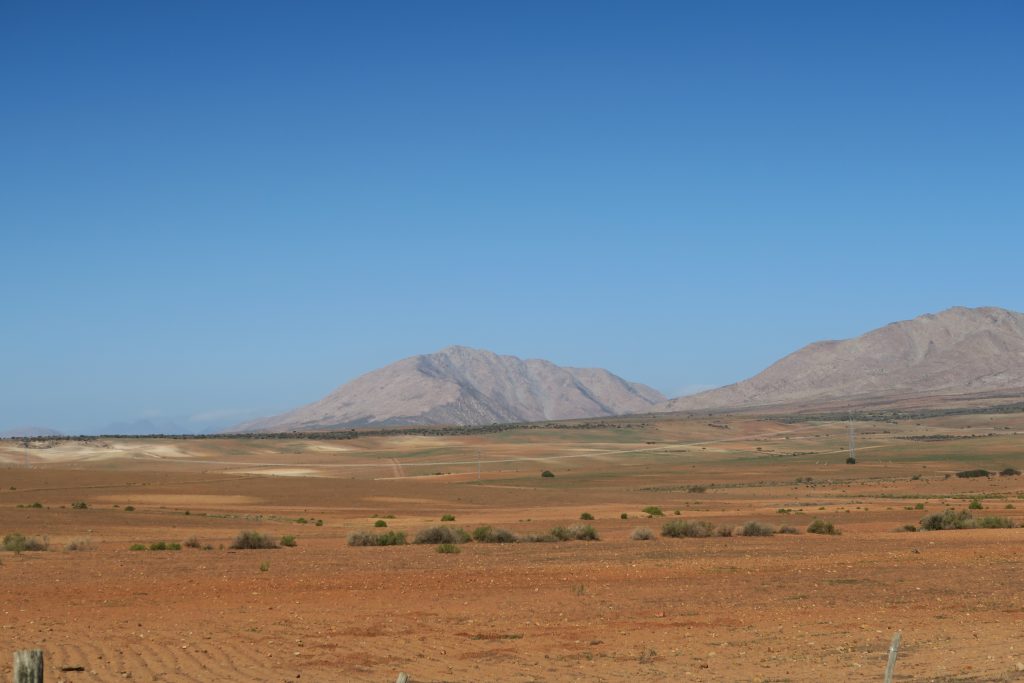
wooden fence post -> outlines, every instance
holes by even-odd
[[[885,683],[892,683],[893,675],[901,639],[901,632],[897,632],[894,637],[890,645],[888,662],[885,673]]]
[[[14,662],[13,683],[43,683],[44,669],[43,654],[43,650],[22,650],[14,652]]]

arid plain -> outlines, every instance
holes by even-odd
[[[825,416],[795,420],[746,416],[625,418],[432,436],[403,433],[347,439],[121,439],[0,441],[0,535],[18,533],[49,542],[48,551],[0,552],[0,643],[5,651],[0,675],[10,677],[10,651],[28,647],[45,649],[48,681],[393,681],[402,670],[414,681],[762,681],[881,680],[892,635],[903,632],[895,680],[974,681],[1024,680],[1024,606],[1021,589],[1023,528],[908,532],[900,529],[948,508],[995,516],[1024,524],[1024,477],[997,474],[1024,462],[1024,413],[906,415],[855,419],[858,463],[847,465],[848,424]],[[589,512],[601,540],[501,544],[469,542],[450,555],[433,545],[351,547],[346,537],[357,531],[417,533],[452,514],[451,527],[490,525],[524,535],[578,523]],[[703,520],[730,530],[752,521],[800,533],[753,537],[666,538],[659,531],[672,520]],[[297,539],[295,547],[233,551],[231,543],[241,530]],[[835,523],[839,536],[806,533],[815,518]],[[194,537],[201,548],[148,550],[155,542],[183,543]],[[993,476],[961,479],[955,473],[981,467]],[[653,530],[653,540],[631,540],[638,526]],[[665,516],[647,516],[649,506],[659,506]]]

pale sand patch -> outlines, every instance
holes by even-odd
[[[307,468],[287,467],[260,467],[262,468],[242,469],[233,469],[225,472],[229,474],[241,474],[292,477],[318,477],[327,475],[321,471]]]

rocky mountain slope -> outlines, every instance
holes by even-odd
[[[752,378],[720,388],[670,400],[657,408],[664,411],[688,411],[780,406],[834,400],[862,402],[868,399],[921,396],[956,395],[1024,391],[1024,314],[997,308],[956,308],[890,324],[853,339],[813,343],[780,360]]]
[[[646,385],[628,382],[605,370],[560,367],[544,360],[527,360],[459,346],[453,346],[432,354],[410,357],[364,375],[342,386],[321,400],[277,416],[246,422],[228,431],[234,432],[319,430],[374,425],[471,425],[609,416],[647,411],[666,398]]]

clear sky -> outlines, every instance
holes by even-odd
[[[812,340],[851,337],[886,323],[958,305],[1024,306],[1024,2],[363,2],[62,2],[2,0],[0,21],[0,428],[39,424],[78,434],[145,417],[204,429],[306,403],[364,372],[406,356],[460,344],[569,365],[602,367],[670,394],[741,380]]]

